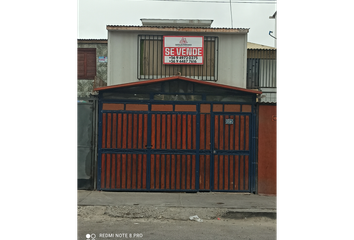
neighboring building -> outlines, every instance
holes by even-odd
[[[271,19],[275,19],[275,35],[276,39],[274,39],[275,41],[275,45],[279,52],[279,11],[276,11],[273,15],[273,16],[268,17]],[[278,198],[279,196],[279,122],[278,123],[278,130],[277,128],[278,136],[278,160],[277,158],[278,164],[277,164],[278,166]],[[277,73],[278,77],[278,103],[279,105],[279,65],[278,67]],[[278,122],[279,120],[279,106],[278,104],[277,107],[278,120],[277,118]],[[273,112],[275,111],[274,109]]]
[[[248,49],[248,85],[251,89],[255,87],[262,91],[262,97],[257,104],[258,141],[257,150],[258,163],[257,180],[258,185],[257,189],[259,194],[270,194],[275,195],[277,192],[279,197],[279,155],[277,159],[279,151],[279,89],[279,71],[277,59],[279,44],[279,39],[273,39],[275,48],[271,47],[263,47],[253,46],[258,49]],[[279,38],[279,32],[277,28],[279,24],[279,12],[275,12],[270,18],[275,20],[275,28],[273,36]],[[278,180],[278,187],[277,184],[277,178]]]
[[[78,78],[77,83],[77,95],[78,99],[77,106],[78,114],[77,121],[77,167],[78,189],[95,189],[95,184],[94,180],[95,176],[95,163],[97,159],[97,112],[98,114],[97,98],[93,90],[94,88],[99,87],[106,86],[107,80],[107,40],[103,39],[77,39],[77,46],[78,50],[77,55],[78,58],[77,67]]]
[[[103,39],[78,39],[78,76],[77,87],[78,97],[88,97],[92,94],[95,87],[106,86],[107,80],[107,57],[108,53],[107,46],[107,40]]]
[[[262,94],[258,100],[257,109],[258,135],[258,144],[257,149],[258,165],[258,187],[257,189],[259,194],[276,194],[276,134],[277,126],[276,122],[277,118],[276,97],[277,92],[276,65],[276,48],[250,43],[248,45],[248,59],[247,88],[261,90]]]
[[[256,89],[262,91],[262,94],[258,102],[276,103],[276,88],[277,84],[276,73],[276,68],[277,64],[276,59],[276,48],[257,44],[253,43],[247,43],[247,89]]]

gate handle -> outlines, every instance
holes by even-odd
[[[146,145],[144,146],[148,149],[150,149],[154,146],[152,145],[150,146]]]

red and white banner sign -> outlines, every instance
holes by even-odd
[[[204,36],[164,36],[163,41],[163,64],[196,64],[203,65],[204,43]]]

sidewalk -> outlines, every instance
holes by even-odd
[[[186,208],[218,208],[227,209],[230,218],[240,218],[250,216],[262,216],[275,218],[276,214],[276,196],[265,196],[241,193],[222,193],[218,192],[178,193],[142,192],[114,192],[78,190],[78,206],[142,206],[163,207]]]

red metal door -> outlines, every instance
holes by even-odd
[[[214,114],[213,149],[213,184],[212,189],[215,191],[249,191],[250,189],[249,179],[250,149],[250,115],[238,114]]]
[[[101,146],[104,151],[101,155],[100,188],[105,189],[130,190],[146,190],[148,187],[147,180],[148,156],[146,151],[146,147],[148,143],[148,104],[117,104],[103,104],[103,110],[110,111],[102,113],[102,138]],[[126,111],[118,111],[123,109]]]
[[[197,191],[196,184],[196,133],[197,128],[196,113],[179,112],[176,104],[174,113],[153,113],[151,116],[151,142],[150,175],[150,190],[179,191]],[[181,111],[185,111],[192,106],[194,110],[196,105],[190,105],[187,107],[181,108]]]

